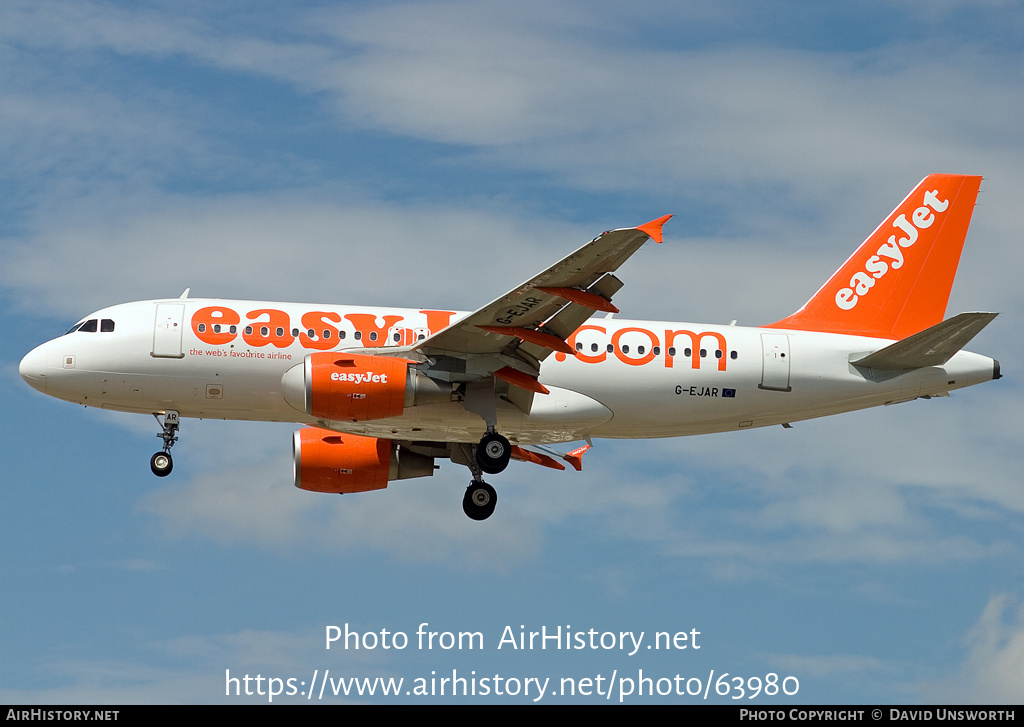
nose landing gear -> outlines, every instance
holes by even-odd
[[[164,414],[162,423],[159,414],[154,413],[154,416],[161,425],[163,431],[158,435],[164,442],[163,450],[154,454],[151,458],[151,469],[154,475],[161,477],[169,475],[173,467],[173,461],[169,450],[177,440],[176,434],[179,427],[179,412],[172,410],[167,410]]]

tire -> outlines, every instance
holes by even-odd
[[[497,501],[497,494],[493,487],[484,482],[474,482],[467,488],[463,502],[463,508],[466,515],[470,518],[477,521],[485,520],[493,514]]]
[[[511,454],[511,445],[505,437],[496,432],[489,432],[482,437],[476,448],[476,461],[482,471],[488,474],[497,474],[505,470],[510,460]]]
[[[151,459],[151,469],[154,475],[161,477],[169,475],[173,467],[173,461],[170,453],[164,452],[156,452]]]

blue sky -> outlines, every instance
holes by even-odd
[[[406,678],[448,674],[594,678],[599,674],[797,676],[800,702],[1020,702],[1024,695],[1024,597],[1019,382],[1024,154],[1024,10],[1002,2],[867,2],[844,8],[795,2],[331,3],[5,2],[0,10],[0,298],[3,302],[2,527],[0,531],[0,702],[267,702],[225,695],[225,672],[309,680],[315,668],[339,676]],[[1005,378],[952,396],[760,431],[672,440],[596,443],[581,474],[517,464],[493,480],[502,501],[483,525],[467,520],[459,507],[468,472],[448,463],[432,478],[394,483],[386,491],[333,499],[291,487],[289,425],[185,420],[171,478],[156,480],[147,468],[158,428],[151,418],[89,410],[40,396],[17,376],[20,356],[97,308],[130,300],[175,296],[188,286],[196,296],[471,309],[497,296],[600,232],[674,213],[662,245],[643,248],[619,273],[627,286],[615,297],[624,317],[760,325],[799,307],[922,176],[959,171],[986,177],[948,311],[993,310],[1003,313],[970,347],[1001,360]],[[496,649],[506,625],[606,631],[700,631],[701,650],[638,653]],[[414,633],[423,621],[438,631],[481,631],[483,651],[324,650],[327,625]],[[478,701],[529,702],[522,694]]]

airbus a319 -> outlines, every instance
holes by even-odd
[[[153,473],[168,476],[182,417],[294,422],[305,426],[293,436],[294,485],[323,493],[354,493],[384,488],[392,480],[433,475],[436,460],[450,460],[472,471],[462,505],[467,516],[480,521],[493,514],[498,495],[483,476],[499,474],[514,459],[558,469],[579,468],[593,438],[638,439],[745,430],[928,397],[1000,377],[997,360],[961,350],[996,314],[976,311],[943,318],[981,181],[979,176],[937,174],[926,177],[801,309],[785,319],[757,327],[624,320],[611,300],[623,284],[615,273],[648,239],[661,243],[666,216],[635,228],[609,230],[516,288],[473,312],[190,298],[188,289],[181,297],[116,305],[88,315],[64,334],[33,349],[19,364],[24,381],[45,394],[83,405],[156,416],[164,446],[150,458]],[[588,444],[567,452],[556,447],[581,440]]]

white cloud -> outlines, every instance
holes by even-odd
[[[925,701],[940,703],[989,704],[1020,704],[1024,696],[1024,607],[1013,607],[1013,600],[1007,593],[990,597],[981,616],[964,639],[968,652],[958,671],[949,678],[919,685]]]
[[[481,150],[481,162],[542,171],[586,189],[644,189],[660,195],[673,188],[706,195],[716,187],[761,189],[797,204],[834,197],[854,179],[863,186],[883,173],[922,176],[934,166],[1019,177],[1019,155],[1005,155],[1022,133],[1011,121],[1024,111],[1013,74],[991,72],[1001,66],[997,50],[954,41],[949,48],[907,40],[846,52],[764,47],[649,47],[621,33],[622,11],[599,13],[584,6],[550,7],[451,2],[317,9],[283,24],[266,19],[224,35],[212,19],[88,4],[71,11],[60,2],[13,13],[7,37],[71,52],[113,52],[166,59],[178,56],[218,69],[286,82],[299,93],[322,96],[346,122],[374,130]],[[684,27],[691,18],[668,13],[667,21]]]
[[[273,26],[265,17],[223,33],[215,18],[115,6],[53,3],[16,6],[4,31],[15,68],[29,66],[38,82],[23,87],[12,70],[8,82],[17,86],[0,116],[15,170],[62,171],[25,234],[12,240],[15,284],[39,300],[33,288],[76,246],[110,251],[96,260],[77,260],[95,282],[122,259],[155,285],[133,285],[128,297],[152,297],[155,286],[204,288],[212,270],[219,275],[209,294],[245,297],[291,297],[297,289],[343,303],[348,289],[369,302],[358,282],[310,259],[342,266],[338,251],[371,272],[374,257],[359,249],[368,240],[391,260],[407,255],[412,239],[436,280],[476,261],[470,250],[483,239],[502,250],[531,238],[564,250],[595,233],[562,226],[552,235],[538,229],[529,209],[497,209],[479,200],[413,210],[366,199],[365,188],[301,184],[302,166],[314,181],[323,175],[312,160],[246,159],[203,120],[218,116],[211,99],[185,91],[124,90],[114,77],[98,76],[84,90],[53,83],[47,66],[10,50],[19,43],[96,58],[109,51],[284,81],[296,94],[324,100],[337,110],[342,125],[449,144],[463,165],[543,172],[571,187],[642,194],[683,214],[667,232],[677,251],[664,254],[645,277],[660,290],[679,289],[677,318],[738,317],[757,324],[787,314],[805,300],[918,178],[931,171],[971,171],[987,176],[963,275],[953,301],[1006,310],[1020,305],[1012,272],[1024,263],[1024,250],[1013,244],[1021,213],[1013,195],[1024,186],[1019,155],[1021,101],[1012,76],[990,70],[1003,64],[989,51],[961,44],[940,55],[926,43],[893,43],[855,52],[697,45],[669,50],[619,40],[622,10],[599,15],[581,7],[520,9],[463,2],[320,9]],[[295,191],[276,197],[261,193],[194,202],[153,188],[180,174],[227,180],[237,175],[284,179]],[[688,213],[728,209],[714,235],[688,240]],[[268,295],[255,295],[243,286],[224,291],[224,273],[261,278]],[[57,300],[87,295],[74,280],[59,280]],[[706,270],[726,271],[734,293],[721,305],[722,278],[705,275]],[[536,259],[526,275],[548,257],[518,254],[501,266]],[[22,246],[36,247],[47,257],[23,255]],[[301,271],[303,283],[277,281]],[[356,196],[355,205],[326,200]]]
[[[1020,136],[1006,121],[1022,111],[1013,76],[990,73],[994,60],[979,47],[961,46],[937,54],[927,43],[894,43],[856,52],[824,52],[777,48],[692,47],[667,51],[630,42],[610,42],[606,34],[616,15],[598,32],[561,26],[561,12],[514,13],[469,3],[443,3],[430,6],[391,5],[359,13],[345,12],[324,26],[352,50],[324,80],[342,115],[362,125],[435,141],[486,148],[484,159],[522,168],[543,169],[577,186],[606,189],[725,185],[784,185],[798,197],[826,197],[844,185],[835,172],[864,183],[883,171],[923,175],[921,165],[977,165],[985,172],[1013,168],[1002,152],[991,148],[992,134]]]
[[[310,193],[311,199],[297,200],[294,195],[251,195],[206,201],[180,198],[138,198],[138,204],[104,198],[84,201],[41,222],[37,233],[10,245],[0,277],[26,310],[77,317],[103,306],[133,300],[176,296],[189,286],[194,297],[232,297],[401,306],[478,307],[508,290],[595,235],[563,223],[516,217],[500,211],[387,203],[372,201],[337,203],[317,199],[322,193]],[[469,273],[497,262],[486,277]]]

